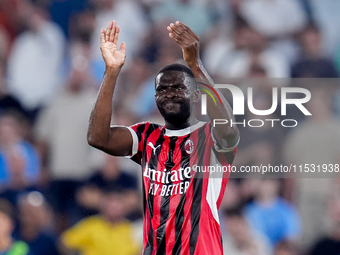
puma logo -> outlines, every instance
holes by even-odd
[[[155,156],[156,150],[157,148],[161,146],[159,144],[157,147],[153,147],[155,146],[151,143],[153,142],[149,142],[148,145],[149,146],[153,149],[153,152]]]

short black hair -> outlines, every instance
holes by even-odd
[[[190,68],[184,65],[176,63],[174,63],[166,66],[161,69],[160,70],[157,74],[157,75],[166,71],[178,71],[186,73],[192,78],[195,78],[193,73],[192,72]]]
[[[157,74],[155,80],[159,74],[168,71],[179,71],[188,74],[194,81],[195,79],[195,77],[190,68],[184,65],[176,63],[174,63],[166,66],[159,70],[159,72]],[[195,88],[197,88],[197,83],[195,80]],[[156,79],[155,81],[155,86],[156,84]]]

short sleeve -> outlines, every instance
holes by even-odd
[[[225,143],[226,144],[222,144],[218,143],[217,139],[215,137],[213,132],[212,131],[212,126],[211,128],[211,136],[214,143],[214,146],[217,152],[222,152],[222,153],[234,151],[238,146],[240,141],[240,136],[238,139],[235,145],[231,146],[229,146]]]
[[[133,141],[132,154],[127,157],[129,157],[134,161],[139,164],[141,164],[142,157],[146,146],[146,142],[151,133],[158,128],[160,128],[160,125],[148,122],[141,122],[143,123],[138,123],[129,127],[128,128],[132,135]]]
[[[133,153],[129,156],[127,157],[131,157],[135,155],[138,151],[139,140],[137,134],[135,130],[130,127],[127,127],[131,134],[133,139],[132,152]]]
[[[132,157],[136,154],[137,154],[138,150],[138,146],[139,142],[137,134],[135,130],[135,129],[132,128],[128,126],[120,125],[113,125],[109,126],[112,128],[115,127],[119,127],[128,129],[128,130],[131,134],[133,141],[132,147],[131,149],[132,153],[129,155],[124,156],[127,158],[131,158]],[[138,125],[137,123],[136,125]]]
[[[230,147],[229,148],[227,144],[219,144],[214,135],[212,131],[212,126],[210,122],[209,129],[209,132],[211,137],[211,141],[210,139],[212,149],[219,162],[223,165],[230,165],[233,163],[235,156],[236,152],[237,152],[240,139],[240,137],[238,140],[235,145],[234,145]]]

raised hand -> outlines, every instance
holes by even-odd
[[[101,33],[101,49],[102,55],[107,67],[120,68],[124,65],[126,56],[125,54],[126,46],[124,42],[123,41],[120,45],[120,50],[118,50],[117,44],[118,42],[120,27],[116,25],[116,21],[109,22],[106,32],[103,27]]]
[[[169,37],[172,39],[181,46],[184,60],[186,61],[189,67],[196,64],[199,60],[199,38],[189,27],[178,21],[174,24],[172,23],[166,28],[169,32]]]

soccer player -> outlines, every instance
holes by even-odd
[[[88,140],[89,144],[103,151],[116,156],[129,156],[142,167],[144,200],[144,230],[143,255],[183,254],[198,255],[223,254],[220,225],[217,211],[220,205],[228,178],[228,174],[221,176],[226,178],[209,178],[209,173],[204,172],[205,167],[219,165],[229,167],[235,156],[239,139],[239,133],[237,127],[230,125],[218,125],[214,127],[212,123],[214,119],[223,119],[229,122],[233,120],[231,107],[219,92],[215,90],[213,82],[205,70],[199,57],[199,37],[181,22],[171,23],[167,28],[169,35],[182,49],[184,59],[189,67],[173,64],[162,68],[156,76],[155,83],[155,98],[156,104],[165,121],[165,126],[147,122],[137,124],[129,127],[115,126],[110,126],[112,110],[112,99],[116,81],[125,60],[126,46],[124,42],[117,46],[120,28],[114,20],[101,33],[101,50],[106,65],[106,69],[102,84],[93,110],[91,114],[88,132]],[[207,97],[207,113],[211,122],[207,123],[196,120],[193,104],[199,100],[199,88],[214,92],[214,98]],[[196,79],[200,79],[203,83],[197,83]]]

